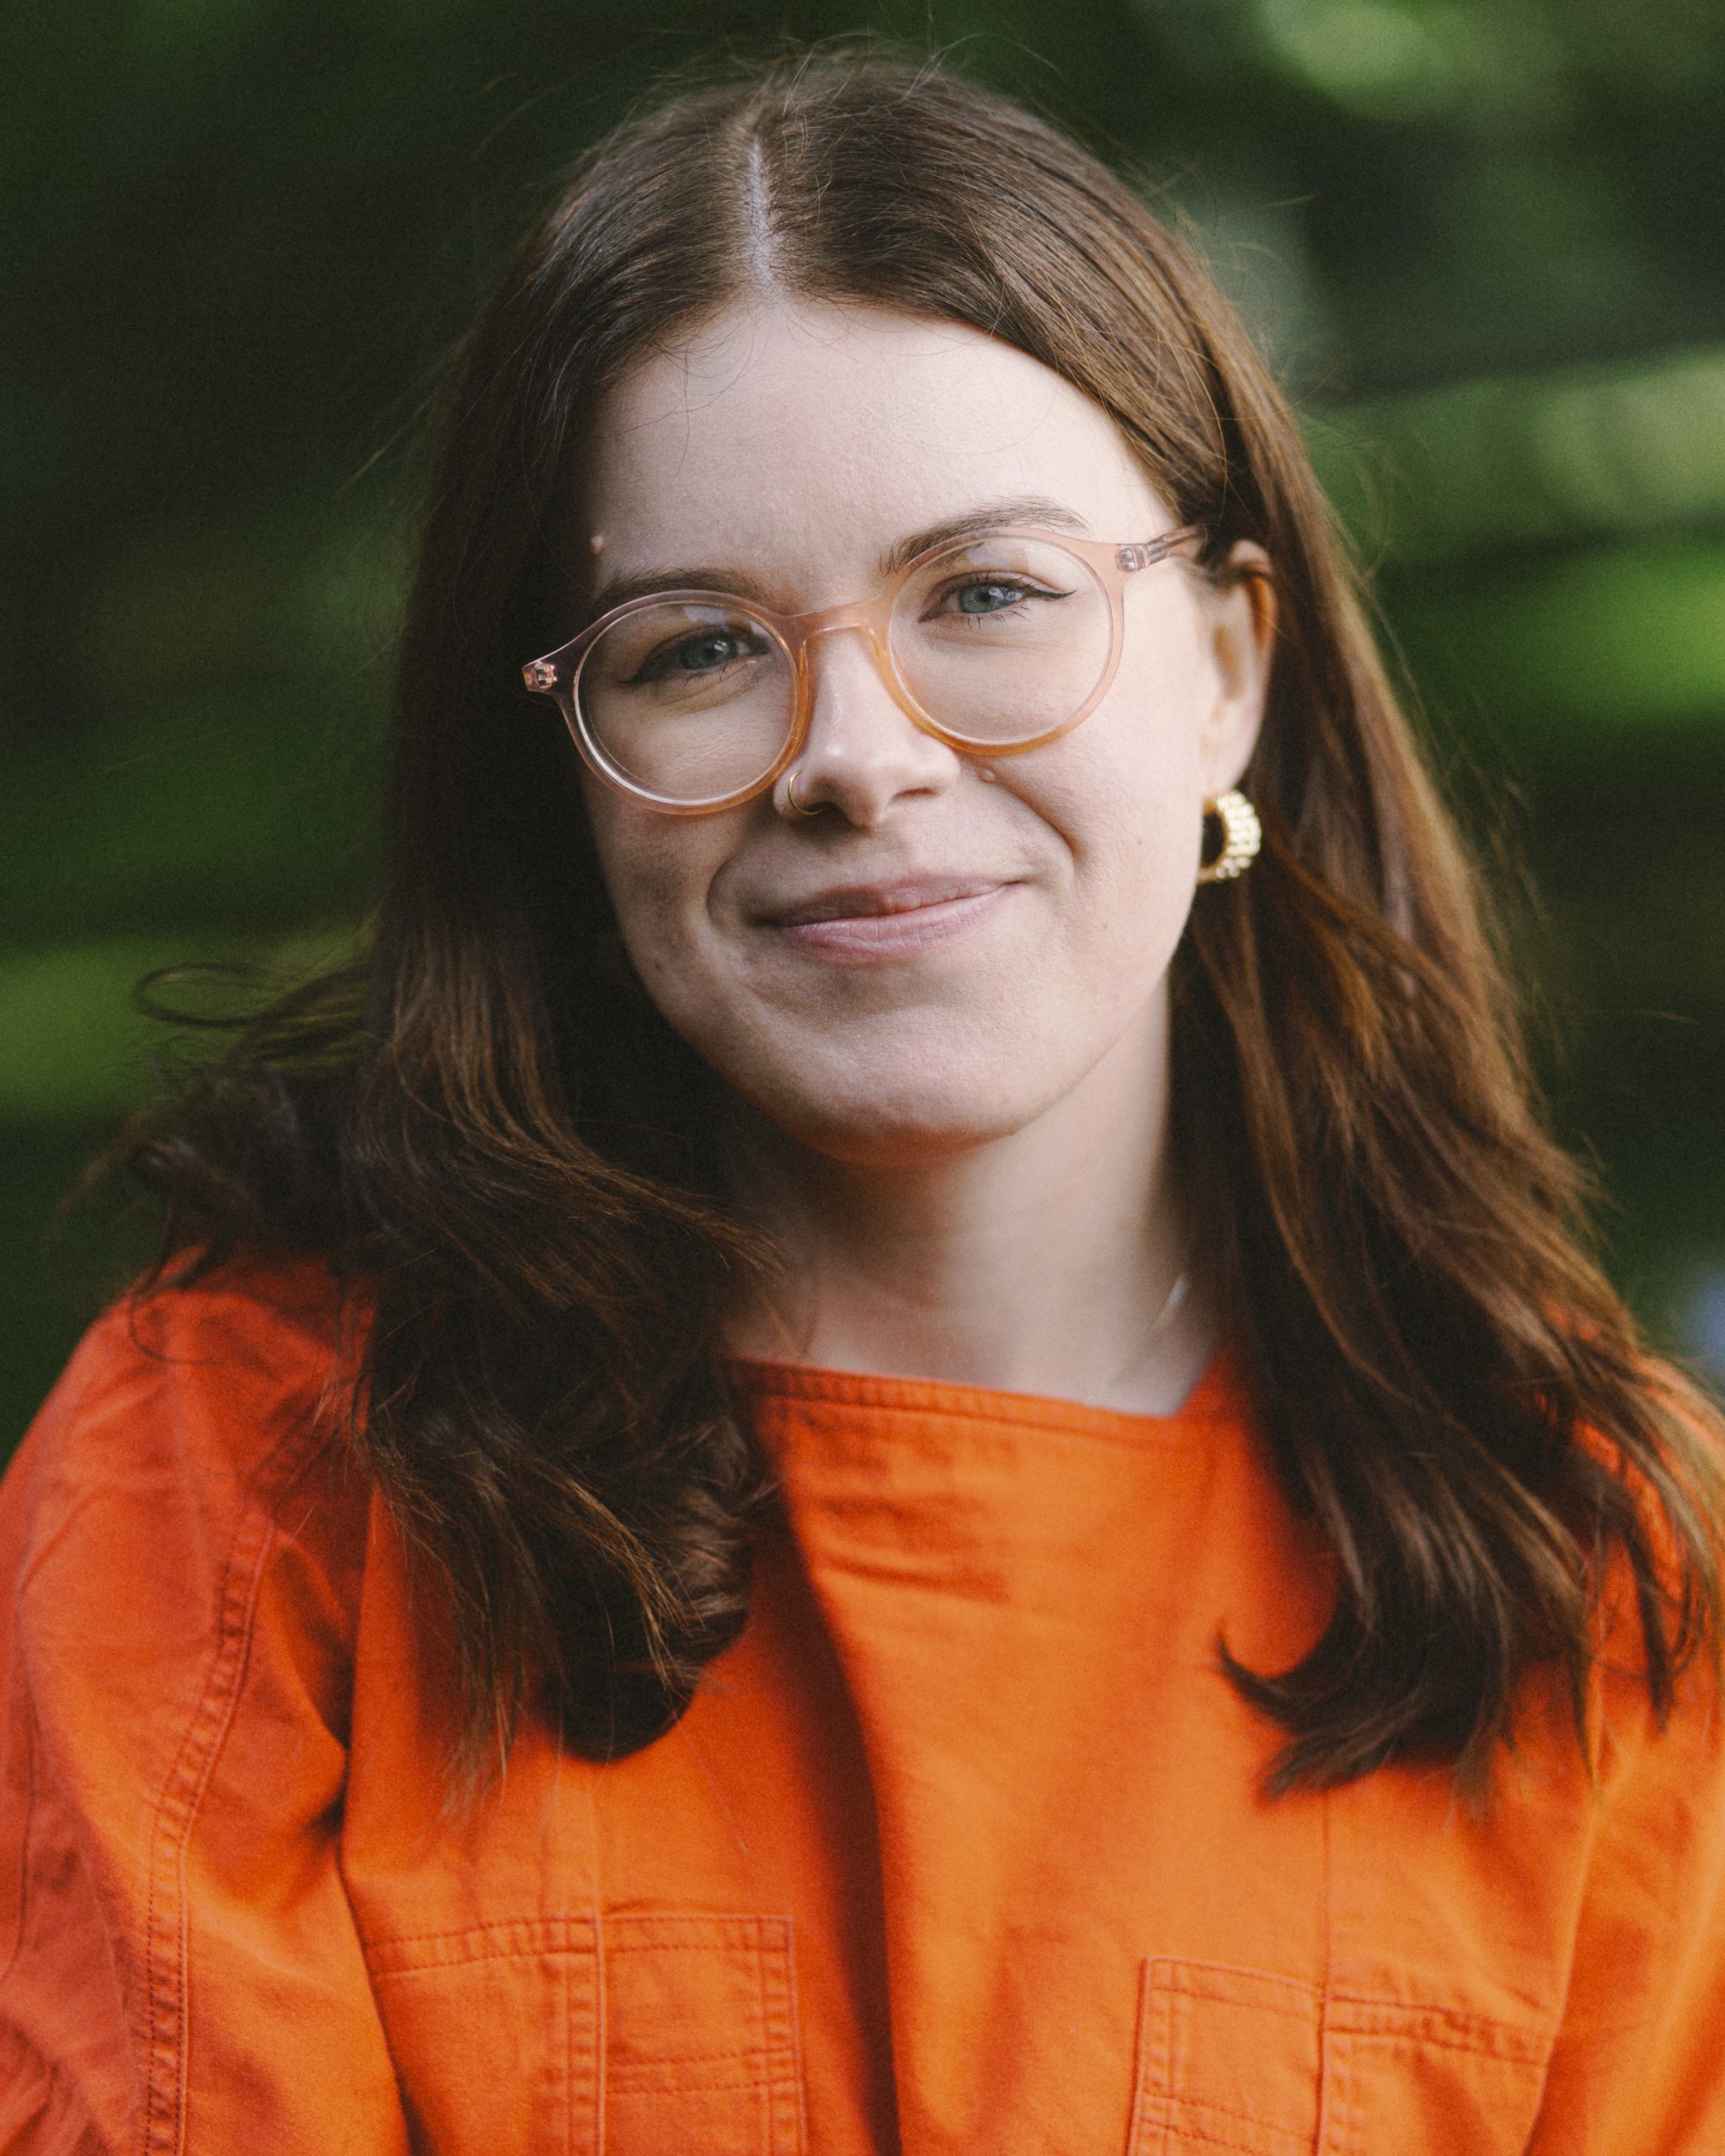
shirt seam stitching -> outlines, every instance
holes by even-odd
[[[248,1659],[264,1572],[276,1537],[268,1504],[279,1501],[331,1443],[328,1433],[314,1428],[291,1433],[261,1465],[259,1488],[244,1507],[224,1562],[216,1600],[216,1636],[206,1676],[161,1789],[152,1820],[146,1899],[144,1949],[145,2076],[142,2147],[145,2156],[184,2156],[185,2118],[190,1929],[186,1858],[203,1798],[235,1715]]]

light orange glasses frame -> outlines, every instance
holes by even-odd
[[[795,761],[806,743],[814,710],[809,652],[819,638],[852,628],[867,640],[879,672],[898,706],[918,728],[963,754],[1004,759],[1044,747],[1069,734],[1094,710],[1112,685],[1119,664],[1124,634],[1124,593],[1127,582],[1142,570],[1204,542],[1203,527],[1186,526],[1139,543],[1090,541],[1037,528],[1001,526],[977,531],[970,540],[948,538],[921,552],[873,596],[801,614],[784,615],[729,592],[687,588],[641,595],[607,611],[571,640],[521,669],[526,688],[556,700],[576,746],[594,774],[617,790],[667,814],[702,814],[738,806],[769,789]],[[1110,604],[1111,635],[1108,658],[1083,706],[1057,726],[1028,739],[1003,743],[969,738],[943,724],[920,705],[905,684],[892,656],[890,627],[901,590],[928,562],[991,537],[1030,540],[1057,547],[1085,563]],[[768,771],[747,786],[722,796],[690,803],[660,795],[632,781],[611,763],[588,729],[579,698],[581,670],[600,636],[621,619],[665,603],[739,606],[765,627],[786,654],[794,686],[794,706],[784,748]]]

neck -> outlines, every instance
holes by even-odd
[[[1065,1097],[1017,1131],[900,1162],[858,1164],[808,1148],[744,1112],[733,1136],[737,1182],[782,1257],[778,1286],[733,1327],[733,1346],[744,1355],[1066,1398],[1136,1413],[1169,1413],[1183,1401],[1210,1357],[1213,1330],[1198,1294],[1176,1292],[1188,1263],[1187,1240],[1167,1174],[1166,1081],[1146,1089],[1142,1058],[1117,1050]]]

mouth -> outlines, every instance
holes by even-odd
[[[868,963],[918,956],[955,938],[992,914],[1016,886],[1012,881],[991,877],[961,877],[833,888],[772,910],[762,917],[761,926],[777,939],[804,953],[843,963]]]

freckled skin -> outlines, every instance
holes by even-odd
[[[794,774],[804,818],[777,787],[739,808],[692,818],[664,816],[582,773],[600,857],[633,963],[667,1020],[741,1097],[795,1141],[836,1161],[891,1168],[953,1155],[1031,1126],[1060,1104],[1076,1139],[1162,1100],[1167,1059],[1166,970],[1185,922],[1199,860],[1203,798],[1235,782],[1249,754],[1261,707],[1266,628],[1243,590],[1220,595],[1172,562],[1140,573],[1128,586],[1124,657],[1107,698],[1071,736],[1020,757],[966,758],[917,729],[895,703],[860,637],[843,632],[819,642],[812,733]],[[626,377],[597,415],[579,506],[584,534],[602,533],[605,570],[622,578],[682,563],[735,564],[786,612],[827,606],[876,590],[880,556],[897,540],[984,500],[1036,494],[1065,504],[1100,540],[1147,539],[1176,523],[1106,414],[1036,360],[969,328],[860,307],[810,307],[774,299],[727,315]],[[774,930],[763,915],[830,886],[953,873],[1004,886],[974,924],[891,964],[833,964]]]

